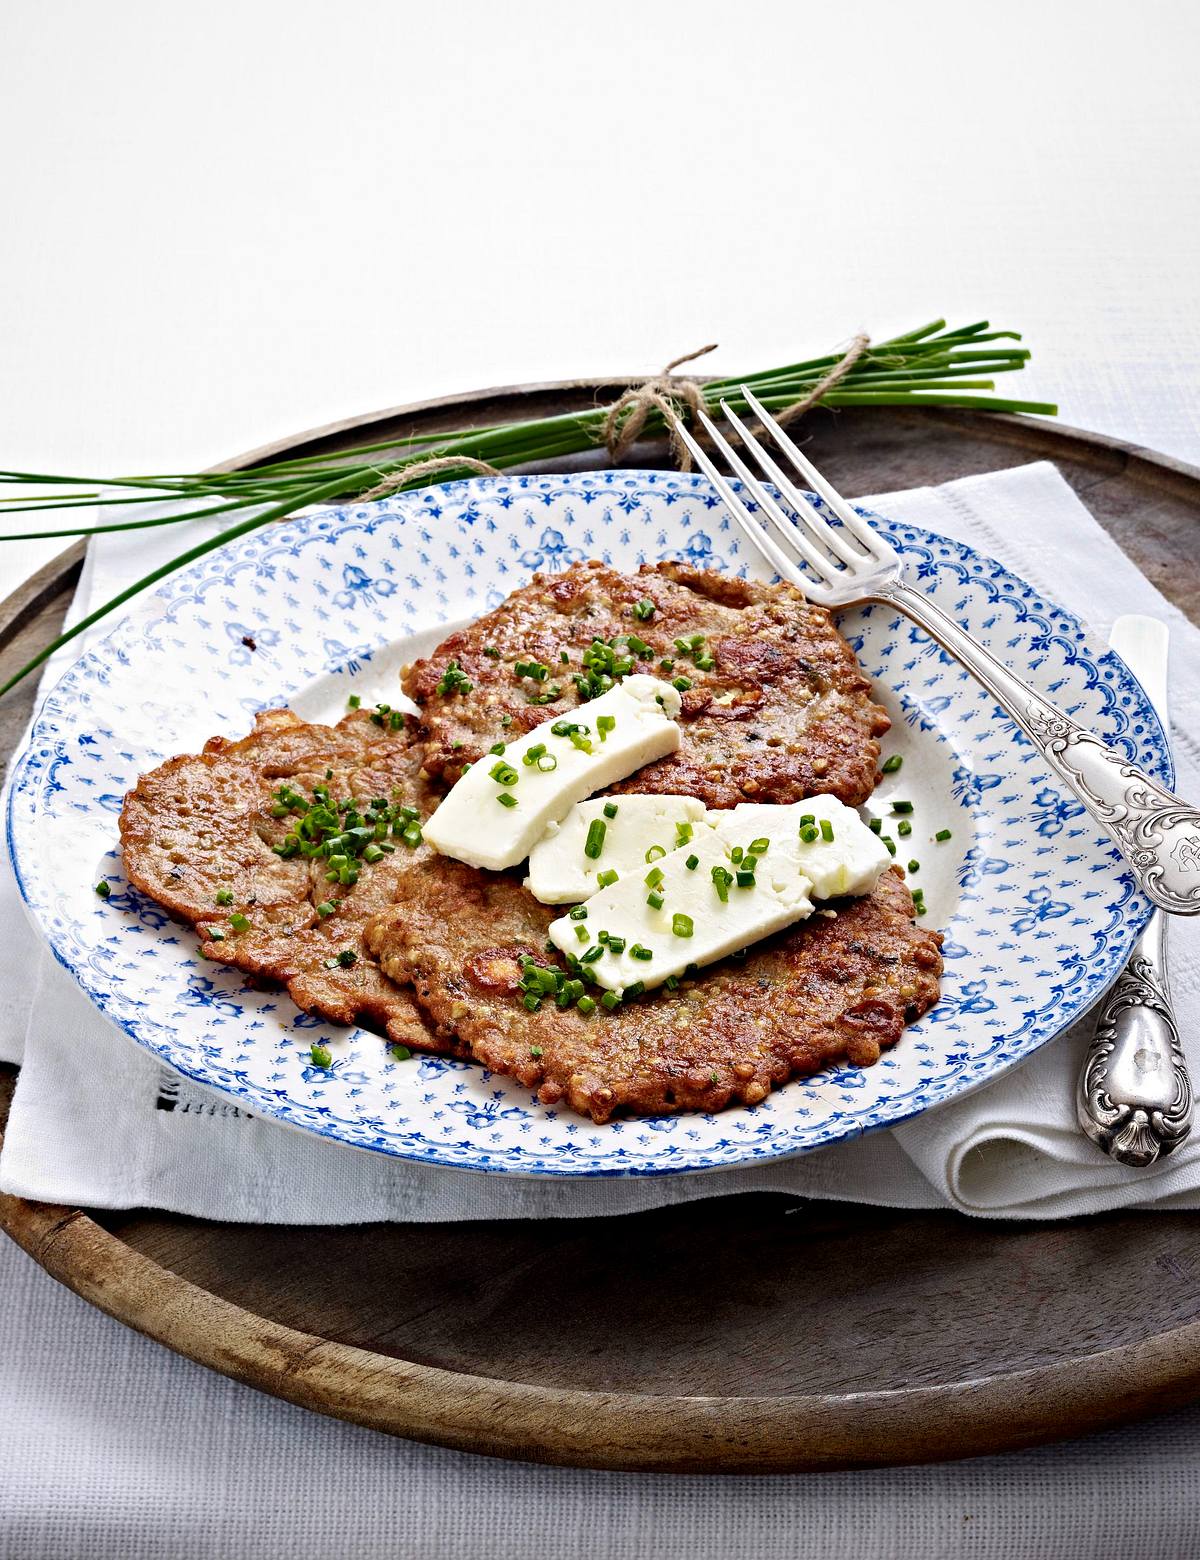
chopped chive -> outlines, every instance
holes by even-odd
[[[231,890],[226,888],[218,890],[215,896],[215,901],[218,906],[227,906],[232,903],[233,897]]]
[[[403,830],[402,838],[411,847],[419,846],[423,841],[423,835],[420,827],[416,823],[412,823]]]
[[[659,668],[663,671],[668,672],[673,670],[675,664],[674,659],[665,657],[659,660]]]
[[[318,1042],[314,1042],[310,1048],[310,1060],[313,1065],[325,1069],[330,1068],[332,1061],[332,1054],[328,1047]]]
[[[669,975],[664,982],[665,987],[669,990],[674,990],[678,989],[679,983],[679,979],[674,975]]]
[[[513,718],[511,714],[506,713],[501,716],[501,723],[502,727],[507,728],[511,726],[513,721]]]
[[[805,843],[812,843],[818,839],[818,829],[812,824],[802,826],[799,832],[800,839]]]
[[[534,766],[539,758],[546,753],[546,743],[537,743],[530,747],[523,756],[522,761],[525,766],[530,767]]]
[[[685,844],[691,840],[693,836],[693,826],[690,822],[682,821],[675,824],[676,834],[676,846],[679,847]]]
[[[590,934],[587,928],[581,924],[577,924],[575,928],[575,935],[580,942],[587,943],[590,939]]]
[[[319,917],[326,918],[334,914],[336,910],[336,906],[334,902],[326,900],[321,903],[316,907],[316,911]]]
[[[919,869],[919,860],[913,859],[907,863],[907,869],[909,873],[916,873]]]
[[[648,621],[653,617],[655,610],[655,603],[647,597],[634,604],[632,609],[633,615],[638,621]]]
[[[563,664],[569,664],[569,653],[564,649],[560,649],[560,662]]]
[[[526,992],[523,996],[523,1004],[526,1009],[531,1012],[536,1012],[540,1008],[541,1000],[540,996],[533,992]]]
[[[621,1000],[621,994],[611,990],[606,990],[603,994],[600,1000],[602,1005],[606,1010],[611,1011],[617,1007]]]
[[[807,825],[815,825],[816,821],[815,815],[811,813],[804,813],[799,820],[799,826],[803,827]]]
[[[649,863],[665,857],[667,851],[660,845],[655,844],[648,848],[645,854],[644,860]]]
[[[382,858],[385,852],[378,844],[370,843],[364,849],[362,853],[363,860],[371,865]]]
[[[672,679],[672,686],[678,691],[682,693],[691,689],[693,685],[690,679],[682,675]]]
[[[689,939],[694,933],[694,924],[692,916],[682,913],[675,913],[672,918],[672,931],[675,936]]]
[[[361,704],[361,697],[356,694],[351,694],[348,698],[348,708],[352,710],[356,710],[360,708]]]
[[[484,646],[483,653],[487,656],[494,659],[499,658],[501,653],[498,647],[494,646]]]
[[[892,813],[899,815],[911,814],[913,811],[913,803],[906,800],[904,801],[894,801],[892,804]]]
[[[438,694],[444,697],[452,693],[466,694],[472,690],[472,684],[463,671],[456,660],[451,660],[435,687]]]
[[[602,742],[606,740],[607,734],[613,730],[616,724],[615,717],[608,715],[600,715],[597,719],[597,729]]]
[[[603,850],[606,833],[606,823],[601,819],[593,819],[588,829],[584,847],[584,856],[594,860],[599,858]]]
[[[719,898],[723,904],[728,901],[729,888],[733,880],[732,875],[724,868],[718,865],[712,868],[711,876]]]
[[[686,858],[685,865],[688,870],[694,871],[699,866],[699,857],[692,853]]]
[[[519,772],[510,764],[499,760],[489,771],[489,776],[499,784],[505,787],[516,785],[520,779]]]
[[[647,896],[646,903],[652,908],[657,910],[662,908],[664,903],[664,896],[656,889]]]
[[[832,823],[827,819],[821,819],[819,827],[822,840],[827,843],[832,842],[835,837]]]
[[[902,819],[898,822],[896,832],[901,837],[906,837],[912,834],[912,824],[906,819]]]
[[[609,951],[615,955],[618,955],[624,951],[626,946],[626,939],[622,937],[614,936],[610,934],[607,939],[607,944]]]
[[[638,658],[652,655],[651,647],[637,635],[631,634],[624,637],[628,647]]]
[[[878,818],[870,818],[868,826],[875,835],[880,835],[882,831],[882,820]]]
[[[225,941],[225,932],[217,927],[210,927],[207,934],[210,941]]]
[[[357,962],[358,956],[354,949],[348,948],[344,948],[337,953],[336,960],[338,965],[343,968],[349,968],[354,966]]]
[[[646,948],[640,944],[634,944],[630,950],[631,957],[641,962],[650,961],[653,957],[652,950]]]
[[[595,1011],[596,1005],[595,1001],[589,995],[584,995],[578,999],[577,1006],[577,1010],[586,1016],[590,1015]]]
[[[753,870],[740,870],[735,874],[737,886],[741,888],[749,888],[755,886],[755,876]]]
[[[588,912],[586,905],[581,904],[574,907],[568,912],[569,918],[574,920],[581,921],[587,919]]]
[[[517,806],[517,799],[508,792],[503,792],[498,795],[497,799],[499,803],[507,808],[512,808]]]
[[[902,756],[898,754],[893,754],[881,765],[881,772],[885,774],[897,773],[901,768],[903,761]]]
[[[597,943],[585,951],[580,957],[582,963],[591,963],[601,957],[604,951],[604,945]]]
[[[761,856],[767,852],[769,848],[769,840],[764,837],[760,837],[750,843],[749,850],[757,856]]]
[[[547,753],[541,755],[537,760],[536,766],[539,772],[546,773],[553,772],[557,767],[557,759],[555,755]]]
[[[895,842],[890,836],[881,836],[882,842],[888,850],[890,855],[894,857],[897,851],[897,847]]]
[[[640,979],[623,989],[622,998],[634,998],[641,995],[645,990],[645,984]]]
[[[742,862],[744,855],[743,847],[735,845],[731,850],[730,855],[732,862],[736,865]]]
[[[412,1056],[412,1052],[407,1046],[398,1043],[388,1046],[388,1053],[392,1060],[399,1062],[410,1060]]]
[[[488,750],[492,755],[501,756],[506,752],[506,744],[502,741],[498,741]]]
[[[618,804],[611,801],[604,804],[603,812],[606,819],[612,819],[616,817],[618,812]]]
[[[609,869],[602,872],[597,875],[597,883],[599,887],[603,888],[619,881],[619,876],[615,869]]]
[[[241,933],[250,929],[251,924],[247,917],[240,913],[235,913],[230,919],[230,926],[236,932]]]
[[[948,840],[952,837],[951,830],[947,828],[937,831],[934,837],[936,841],[941,842]]]

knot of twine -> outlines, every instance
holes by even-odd
[[[630,387],[609,409],[604,428],[604,441],[614,463],[619,463],[640,436],[652,411],[660,411],[667,425],[672,453],[682,472],[692,470],[692,456],[679,435],[674,419],[691,422],[696,436],[702,435],[698,414],[705,406],[701,383],[688,377],[673,378],[673,370],[716,349],[714,343],[670,361],[660,373],[638,386]],[[865,333],[856,334],[844,356],[803,397],[774,414],[776,421],[783,427],[805,414],[846,377],[870,346],[870,337]]]

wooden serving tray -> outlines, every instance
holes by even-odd
[[[969,1221],[956,1215],[893,1212],[754,1194],[612,1219],[298,1229],[229,1225],[148,1212],[94,1213],[0,1197],[0,1225],[50,1273],[102,1310],[191,1358],[283,1399],[387,1432],[488,1454],[604,1468],[760,1472],[936,1460],[1022,1447],[1166,1410],[1200,1396],[1200,1221],[1183,1214],[1125,1214],[1051,1225]],[[1169,598],[1200,621],[1200,471],[1118,442],[1019,417],[892,409],[818,412],[805,424],[815,461],[849,494],[915,486],[1040,458],[1053,459],[1120,544]],[[407,407],[309,432],[228,464],[341,448],[355,440],[568,410],[612,398],[622,384],[575,381],[491,391]],[[21,664],[61,621],[83,554],[76,546],[0,606],[0,674]],[[32,706],[32,685],[0,704],[0,751],[11,752]],[[0,1129],[16,1075],[0,1068]],[[665,465],[662,449],[646,446],[630,464]]]

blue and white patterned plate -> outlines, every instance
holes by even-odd
[[[115,844],[121,798],[140,773],[216,733],[242,734],[257,709],[290,703],[307,716],[337,718],[352,687],[368,701],[395,697],[397,665],[437,642],[446,623],[482,613],[538,571],[597,556],[622,567],[672,557],[743,575],[761,571],[706,481],[691,475],[621,472],[477,480],[309,515],[240,539],[174,578],[64,675],[45,702],[12,782],[8,834],[21,892],[59,959],[113,1023],[183,1074],[225,1092],[250,1111],[353,1145],[442,1166],[534,1175],[633,1175],[705,1170],[801,1152],[912,1116],[989,1080],[1058,1033],[1092,1003],[1116,975],[1149,911],[1107,840],[1053,783],[1019,733],[960,668],[908,622],[879,607],[847,613],[842,624],[896,724],[884,748],[905,758],[871,804],[885,814],[893,796],[913,799],[913,828],[899,859],[918,858],[931,922],[946,931],[944,997],[873,1069],[840,1068],[778,1090],[758,1107],[593,1125],[476,1066],[432,1057],[394,1063],[375,1035],[332,1027],[298,1012],[284,995],[246,990],[237,974],[199,958],[194,936],[127,885]],[[1116,657],[1092,649],[1078,623],[992,559],[917,528],[877,520],[919,586],[1074,716],[1168,783],[1172,767],[1161,729],[1139,686]],[[310,1065],[307,1049],[319,1039],[334,1052],[328,1071]],[[107,902],[93,892],[102,876],[114,885]]]

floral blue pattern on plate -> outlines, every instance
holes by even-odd
[[[429,1056],[396,1063],[377,1037],[301,1015],[284,995],[246,989],[236,973],[200,959],[195,938],[125,882],[114,841],[122,796],[143,770],[216,734],[244,732],[254,710],[290,702],[309,718],[337,718],[351,688],[367,700],[394,696],[398,664],[438,642],[445,624],[487,611],[532,574],[595,556],[625,568],[669,557],[745,576],[761,572],[703,477],[616,471],[584,475],[481,479],[311,514],[240,539],[172,579],[65,674],[45,701],[12,780],[8,835],[21,892],[59,960],[113,1023],[180,1072],[226,1093],[249,1111],[353,1145],[431,1164],[531,1175],[639,1175],[713,1169],[799,1153],[905,1119],[990,1080],[1064,1029],[1114,979],[1149,911],[1114,851],[1073,798],[1056,788],[1016,729],[957,664],[907,621],[878,606],[843,614],[842,624],[895,723],[884,749],[904,756],[903,769],[885,777],[869,809],[888,820],[893,799],[913,801],[912,835],[898,840],[900,862],[916,857],[932,923],[946,930],[944,997],[873,1069],[840,1068],[784,1087],[755,1108],[595,1124],[537,1103],[526,1089],[472,1065]],[[921,587],[1072,714],[1169,783],[1172,765],[1160,725],[1139,686],[1116,656],[1094,649],[1077,622],[999,564],[956,542],[875,517]],[[310,1065],[307,1048],[320,1040],[334,1053],[328,1070]],[[106,902],[93,889],[101,877],[113,887]]]

